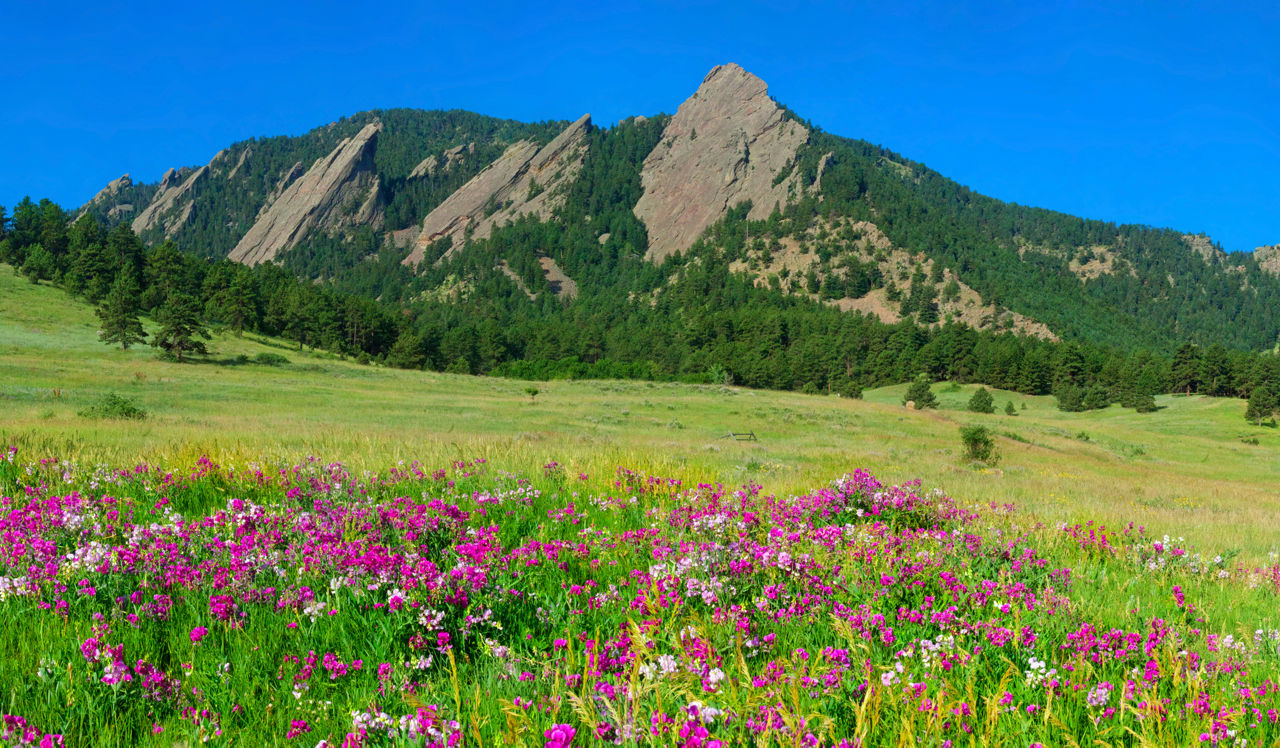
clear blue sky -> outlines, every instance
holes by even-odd
[[[988,195],[1092,217],[1208,232],[1231,251],[1280,242],[1280,11],[1238,3],[1235,10],[1170,2],[1138,4],[905,4],[886,1],[838,6],[735,2],[638,5],[608,0],[565,5],[450,3],[397,8],[397,3],[274,2],[53,4],[8,0],[0,5],[0,203],[10,207],[25,193],[77,207],[116,175],[154,182],[167,167],[205,163],[220,147],[249,136],[299,133],[347,114],[376,107],[460,108],[520,119],[571,119],[589,110],[602,125],[632,115],[674,110],[714,64],[734,60],[766,80],[774,97],[827,131],[884,144]]]

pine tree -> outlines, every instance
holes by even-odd
[[[185,353],[207,354],[207,349],[201,339],[207,340],[211,337],[201,320],[199,303],[193,296],[180,292],[175,292],[170,294],[164,303],[154,315],[161,328],[153,337],[151,344],[166,351],[181,362]]]
[[[1140,392],[1134,394],[1132,401],[1133,406],[1138,413],[1148,413],[1155,412],[1158,408],[1153,395],[1146,392]]]
[[[245,329],[255,324],[258,318],[255,292],[247,271],[236,274],[230,284],[216,293],[209,303],[210,312],[217,318],[226,323],[236,336],[240,336]]]
[[[39,244],[34,244],[27,248],[25,258],[19,272],[27,277],[31,283],[36,284],[43,280],[49,280],[53,278],[56,270],[55,261],[52,255]]]
[[[1261,425],[1263,420],[1271,416],[1276,408],[1276,399],[1267,387],[1261,385],[1254,388],[1249,397],[1247,403],[1245,415],[1245,420]]]
[[[405,330],[399,336],[387,355],[386,362],[388,366],[405,369],[420,369],[424,366],[426,359],[421,338],[409,330]]]
[[[916,378],[905,394],[903,400],[904,405],[909,402],[913,403],[916,409],[936,408],[938,404],[936,397],[930,389],[930,380],[927,374],[921,373]]]
[[[138,288],[131,277],[122,272],[112,285],[102,303],[96,311],[102,326],[98,339],[108,344],[120,343],[122,350],[127,350],[130,344],[145,342],[146,335],[139,318]]]
[[[979,387],[974,393],[968,403],[968,408],[971,412],[982,413],[995,413],[994,399],[990,392],[984,387]]]
[[[1011,416],[1017,416],[1018,414],[1017,410],[1012,402],[1013,401],[1007,401],[1005,408],[1006,415]]]

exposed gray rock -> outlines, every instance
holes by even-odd
[[[89,201],[86,206],[103,202],[109,201],[125,189],[133,185],[129,174],[126,173],[120,177],[111,181]]]
[[[1204,259],[1207,263],[1215,263],[1225,259],[1225,252],[1215,246],[1213,240],[1208,236],[1204,234],[1185,234],[1182,238],[1193,251]]]
[[[477,239],[487,238],[496,227],[525,213],[547,219],[564,199],[556,188],[572,181],[581,168],[586,152],[586,136],[590,129],[590,114],[585,114],[544,147],[530,141],[520,141],[511,145],[504,154],[442,202],[423,220],[422,229],[404,263],[414,268],[422,262],[427,246],[447,236],[452,238],[451,254],[459,250],[468,234]]]
[[[252,147],[245,147],[241,152],[236,164],[228,174],[226,178],[229,180],[234,178],[238,173],[252,153]]]
[[[409,174],[409,178],[412,179],[433,175],[438,165],[439,161],[437,156],[432,154],[419,163]]]
[[[193,205],[188,193],[210,172],[207,165],[194,170],[185,170],[181,172],[171,169],[166,172],[154,198],[132,221],[132,230],[139,234],[157,227],[162,228],[166,237],[170,237],[190,219]]]
[[[449,170],[464,159],[467,155],[474,154],[477,145],[473,142],[466,145],[459,145],[444,151],[442,163],[440,158],[433,154],[427,157],[412,170],[409,177],[411,179],[434,175],[437,169]]]
[[[373,158],[381,122],[375,121],[362,128],[355,136],[345,139],[328,155],[317,160],[305,174],[293,181],[286,177],[281,184],[288,183],[279,196],[261,211],[255,223],[230,253],[229,259],[251,265],[274,259],[279,252],[294,246],[312,231],[318,229],[330,230],[353,225],[380,226],[382,218],[380,183],[374,169]]]
[[[1254,252],[1254,258],[1258,263],[1262,270],[1273,275],[1280,276],[1280,244],[1258,247]]]
[[[807,141],[810,132],[801,124],[793,120],[768,96],[766,84],[734,63],[713,68],[693,96],[685,101],[665,128],[662,139],[645,160],[641,174],[643,193],[633,210],[648,228],[649,246],[646,257],[658,263],[671,254],[688,248],[707,227],[724,216],[732,207],[751,200],[750,219],[766,219],[776,206],[787,204],[799,191],[795,173],[774,184],[775,177],[795,163],[797,149]]]

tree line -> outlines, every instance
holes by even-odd
[[[152,342],[176,358],[200,352],[204,328],[209,325],[282,337],[298,344],[389,366],[527,378],[623,378],[735,383],[751,387],[858,395],[863,388],[915,380],[972,382],[1033,395],[1054,394],[1065,411],[1104,407],[1116,403],[1148,411],[1156,393],[1185,393],[1248,398],[1250,419],[1260,422],[1275,413],[1280,385],[1280,360],[1275,355],[1184,343],[1171,356],[1148,350],[1127,351],[1082,341],[1055,342],[1007,333],[980,331],[955,322],[927,328],[908,320],[892,324],[756,285],[710,253],[641,298],[620,290],[602,290],[568,304],[544,293],[534,302],[499,273],[477,274],[467,294],[392,303],[301,280],[279,265],[246,266],[184,252],[170,241],[147,248],[124,222],[108,230],[90,213],[75,219],[53,202],[27,200],[17,205],[10,219],[0,207],[0,257],[32,281],[55,283],[99,308],[111,344],[133,345],[145,337],[137,316],[150,315],[159,327]]]

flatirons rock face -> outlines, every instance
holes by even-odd
[[[451,195],[427,215],[410,253],[403,263],[413,268],[422,262],[427,246],[445,237],[452,237],[451,254],[461,248],[467,235],[479,239],[487,238],[494,228],[527,213],[543,219],[549,218],[563,200],[562,192],[555,188],[571,183],[580,171],[586,155],[586,139],[591,127],[590,115],[586,113],[543,147],[525,139],[512,144],[503,155]]]
[[[131,227],[136,234],[161,226],[167,238],[172,236],[173,232],[189,220],[194,204],[189,194],[197,184],[209,174],[209,166],[203,166],[194,170],[186,170],[183,174],[171,168],[163,177],[156,195],[150,204],[135,217]]]
[[[663,138],[645,160],[641,176],[643,193],[633,211],[645,223],[649,236],[648,259],[658,263],[673,253],[685,250],[710,226],[738,204],[749,200],[752,204],[750,219],[766,219],[773,209],[798,195],[794,174],[774,184],[776,176],[794,163],[797,151],[810,137],[807,128],[792,119],[769,97],[765,82],[733,63],[713,68],[694,95],[683,103],[664,131]]]
[[[287,185],[275,200],[264,206],[255,223],[229,254],[229,259],[251,265],[272,260],[282,251],[293,247],[314,229],[330,229],[363,225],[380,226],[382,221],[379,180],[374,170],[373,157],[382,123],[375,121],[362,128],[355,136],[345,139],[328,155],[319,159],[301,176]]]
[[[123,191],[133,185],[132,179],[129,174],[125,174],[120,177],[110,182],[89,201],[86,205],[91,205],[114,202],[118,195]]]

